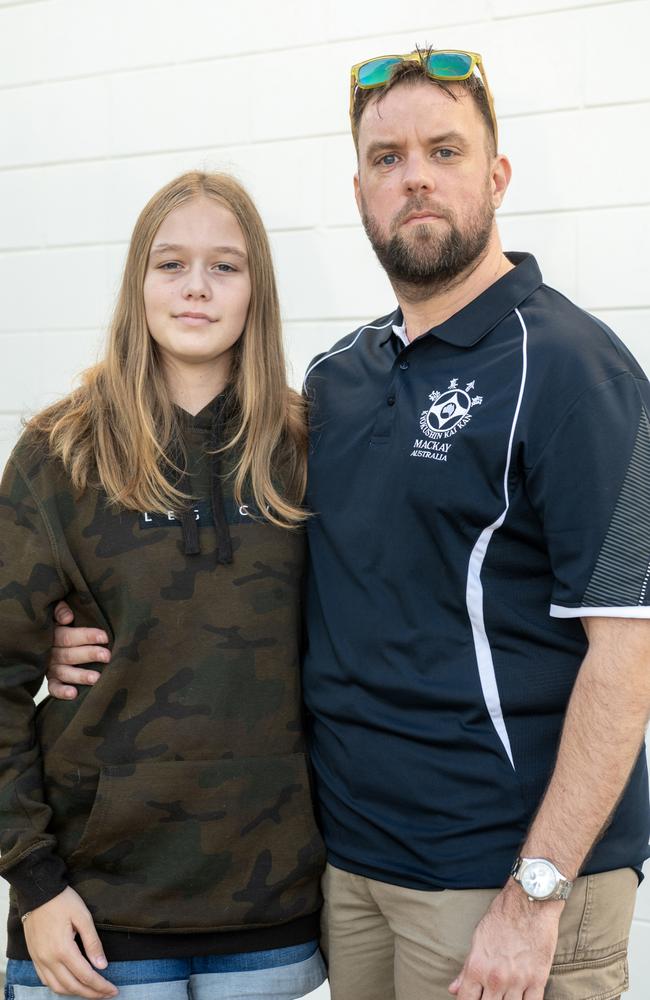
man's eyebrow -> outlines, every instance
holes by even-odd
[[[219,245],[210,248],[210,253],[226,254],[237,257],[243,260],[247,260],[247,254],[237,247],[230,245]],[[186,251],[186,247],[178,244],[164,243],[152,245],[151,256],[170,252],[174,253]]]
[[[403,144],[400,140],[382,139],[370,143],[366,151],[367,158],[370,159],[374,157],[384,150],[399,150]],[[456,130],[452,130],[432,136],[428,138],[428,145],[432,146],[447,142],[453,142],[459,144],[466,144],[467,138],[464,134]]]

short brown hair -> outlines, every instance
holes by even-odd
[[[478,75],[474,74],[462,81],[447,82],[429,77],[426,67],[428,59],[433,49],[429,47],[424,49],[416,49],[420,60],[401,61],[393,66],[388,82],[383,86],[370,89],[357,87],[354,96],[351,119],[352,134],[357,154],[359,149],[359,130],[362,114],[369,103],[376,97],[380,102],[387,93],[398,85],[404,84],[410,86],[423,81],[441,88],[452,100],[459,100],[454,88],[460,88],[468,93],[476,105],[488,131],[491,151],[496,154],[497,142],[489,102],[483,82]]]

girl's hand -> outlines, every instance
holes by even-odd
[[[37,973],[43,984],[56,993],[74,995],[94,1000],[117,996],[118,990],[94,970],[93,966],[105,969],[107,962],[89,910],[76,891],[69,887],[58,895],[28,914],[23,924],[27,946]],[[74,939],[78,932],[86,952],[93,964],[85,959]]]

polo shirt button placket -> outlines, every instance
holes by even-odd
[[[406,371],[409,367],[409,362],[405,360],[401,361],[399,366],[401,370]]]

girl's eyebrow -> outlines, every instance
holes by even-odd
[[[237,247],[229,245],[221,245],[212,247],[210,252],[230,254],[243,260],[247,260],[247,254]],[[178,244],[160,243],[153,246],[151,251],[151,255],[173,252],[183,252],[186,248]]]

